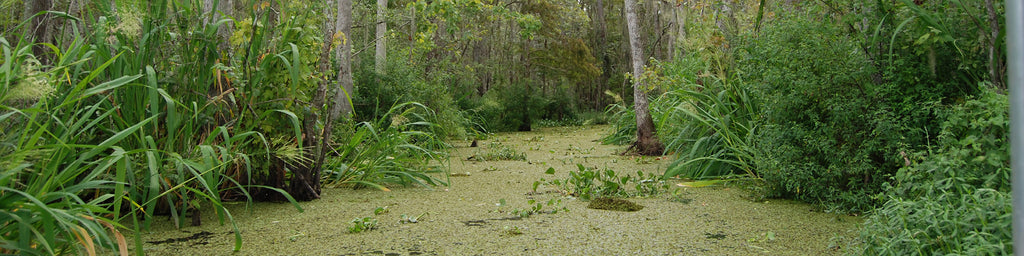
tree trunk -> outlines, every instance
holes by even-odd
[[[310,162],[300,163],[293,171],[293,177],[290,183],[289,192],[295,199],[305,201],[319,198],[321,193],[320,181],[323,162],[325,157],[325,147],[329,142],[333,124],[331,111],[327,113],[323,120],[327,120],[322,131],[318,129],[316,123],[320,118],[318,114],[326,110],[325,106],[329,84],[328,79],[322,78],[307,111],[304,113],[303,122],[303,153]],[[335,29],[329,21],[324,24],[323,37],[323,44],[318,61],[318,70],[322,75],[330,71],[330,55]],[[326,0],[325,6],[329,6],[331,0]],[[324,15],[329,15],[329,9],[325,9]]]
[[[993,0],[986,0],[986,7],[988,15],[988,19],[991,31],[991,37],[989,41],[989,71],[990,79],[994,87],[1000,91],[1005,92],[1007,88],[1004,83],[1003,78],[1005,76],[1004,59],[1003,54],[1001,53],[998,39],[1000,35],[1000,25],[996,10],[994,6]]]
[[[646,87],[642,83],[642,79],[644,63],[642,52],[642,45],[640,42],[640,34],[635,7],[635,0],[625,0],[625,8],[629,38],[629,43],[632,63],[633,79],[634,106],[637,125],[637,140],[631,147],[637,154],[644,155],[661,155],[664,149],[664,147],[655,135],[655,129],[652,118],[649,112],[646,91]]]
[[[216,23],[224,17],[232,17],[233,5],[232,0],[204,0],[203,10],[204,12],[204,19],[203,17],[204,24]],[[218,28],[217,36],[219,41],[218,46],[219,53],[230,53],[229,42],[230,37],[233,32],[233,22],[228,22]],[[221,15],[222,12],[225,15]]]
[[[268,18],[268,24],[266,25],[268,28],[275,29],[279,19],[278,14],[279,16],[279,12],[278,1],[272,0],[268,2],[270,3],[269,9],[267,9],[266,11]]]
[[[647,3],[647,15],[651,16],[651,21],[652,32],[650,35],[654,36],[654,41],[651,45],[653,53],[652,54],[657,60],[667,60],[667,47],[665,47],[665,27],[663,27],[662,18],[661,5],[659,1],[651,1]]]
[[[44,66],[50,63],[49,58],[46,53],[47,47],[43,46],[42,43],[52,43],[52,36],[51,15],[47,14],[37,16],[33,16],[41,12],[52,10],[53,4],[51,0],[31,0],[25,3],[25,7],[24,20],[32,19],[27,27],[29,33],[25,34],[31,37],[29,41],[36,43],[33,47],[33,53],[36,57]]]
[[[387,0],[377,0],[377,13],[376,40],[375,69],[378,74],[385,74],[386,54],[386,35],[387,27],[385,15],[385,11],[387,7]]]
[[[674,18],[675,16],[676,36],[673,45],[673,53],[671,54],[678,55],[685,54],[684,49],[681,49],[687,38],[686,24],[688,17],[688,10],[689,8],[686,3],[681,3],[673,8]]]
[[[216,12],[217,11],[213,10],[214,6],[215,5],[214,0],[203,0],[203,12],[202,16],[203,24],[207,25],[212,22],[216,22]]]
[[[524,38],[522,46],[523,50],[521,58],[526,72],[525,73],[529,74],[527,79],[520,79],[521,83],[525,87],[520,100],[521,116],[521,122],[517,130],[520,131],[531,131],[532,129],[530,102],[532,94],[532,88],[531,84],[538,80],[536,78],[537,72],[534,71],[530,54],[531,51],[530,40]]]
[[[415,7],[411,7],[413,8],[409,8],[410,12],[409,33],[408,39],[409,41],[409,49],[415,49],[416,39],[418,35],[417,28],[417,22],[418,18]],[[414,54],[408,54],[410,63],[414,59]]]
[[[338,0],[336,24],[335,29],[341,32],[340,37],[341,44],[337,46],[336,56],[339,64],[338,80],[339,88],[336,90],[333,105],[330,112],[332,119],[337,120],[342,117],[346,118],[351,117],[353,110],[351,103],[351,98],[354,94],[353,89],[353,83],[351,63],[351,58],[352,42],[351,38],[352,14],[352,0]]]
[[[607,84],[611,77],[612,71],[613,73],[611,59],[607,52],[607,30],[605,18],[605,8],[603,0],[597,0],[596,7],[597,35],[598,37],[597,54],[600,59],[602,67],[601,68],[602,73],[599,77],[598,83],[597,98],[601,99],[605,89],[609,87]],[[599,109],[605,105],[601,104],[601,100],[597,100],[597,105],[595,105],[595,109]]]

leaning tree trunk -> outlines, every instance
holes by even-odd
[[[353,82],[351,64],[351,56],[352,42],[351,38],[352,14],[352,0],[338,0],[338,10],[335,29],[341,32],[340,45],[337,46],[337,55],[339,67],[338,78],[339,87],[335,92],[333,105],[330,112],[332,119],[336,120],[342,117],[348,118],[352,115],[353,107],[351,103],[351,99],[353,95]]]
[[[637,125],[637,140],[631,147],[637,154],[644,155],[661,155],[665,148],[655,135],[655,129],[652,118],[649,112],[646,91],[646,87],[642,84],[643,66],[644,64],[642,52],[642,46],[640,42],[640,33],[635,10],[635,0],[625,0],[625,8],[629,38],[630,50],[633,70],[634,106]]]

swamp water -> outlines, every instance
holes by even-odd
[[[374,190],[324,189],[322,199],[301,203],[305,211],[300,213],[289,203],[257,203],[248,208],[238,204],[229,206],[243,237],[243,249],[233,254],[234,233],[230,224],[219,225],[212,212],[203,213],[202,226],[176,229],[166,217],[159,217],[153,228],[142,235],[147,255],[806,255],[839,254],[855,234],[861,218],[820,212],[810,205],[785,200],[749,201],[746,192],[734,187],[714,186],[695,188],[677,186],[678,180],[671,180],[669,189],[655,196],[627,199],[643,206],[640,211],[628,212],[588,209],[588,202],[564,195],[559,186],[542,185],[533,194],[533,184],[537,181],[565,180],[578,164],[597,170],[614,169],[620,176],[640,172],[662,173],[671,159],[616,155],[626,147],[603,145],[596,141],[610,129],[606,126],[546,128],[531,132],[497,134],[473,147],[459,140],[451,151],[451,187],[419,188],[392,187],[390,192]],[[470,156],[484,154],[502,145],[526,154],[526,161],[489,161],[467,160]],[[370,217],[379,221],[376,229],[351,234],[352,219]],[[517,209],[531,209],[530,198],[542,204],[542,211],[559,210],[522,218],[512,214]],[[387,209],[376,215],[377,208]],[[555,174],[545,173],[551,167]],[[547,205],[553,198],[555,205]]]

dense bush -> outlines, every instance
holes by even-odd
[[[386,118],[385,113],[393,106],[407,102],[418,102],[435,112],[429,114],[436,117],[437,126],[431,126],[429,131],[441,137],[464,137],[474,126],[464,110],[460,109],[452,95],[452,90],[446,85],[446,78],[427,79],[423,71],[409,64],[410,54],[420,54],[406,49],[393,49],[385,67],[384,73],[377,73],[374,69],[373,59],[369,58],[363,59],[361,65],[352,65],[355,69],[354,77],[356,94],[353,100],[358,121],[372,122],[379,119]]]
[[[985,91],[982,96],[940,111],[944,120],[935,148],[926,153],[916,154],[905,159],[912,165],[900,169],[894,177],[894,185],[890,186],[884,195],[888,201],[870,216],[861,234],[863,252],[868,255],[946,254],[986,255],[1011,253],[1011,203],[1010,188],[1008,102],[1007,96]]]
[[[869,196],[881,192],[881,185],[896,167],[886,146],[898,143],[898,134],[877,132],[874,118],[885,117],[886,109],[880,108],[878,103],[887,99],[875,97],[870,80],[871,66],[863,52],[859,50],[856,39],[844,35],[842,28],[831,22],[796,14],[783,18],[744,48],[748,54],[740,62],[747,79],[757,90],[764,103],[761,128],[755,142],[759,155],[755,163],[760,174],[771,187],[771,196],[787,197],[859,211],[871,209],[872,203]]]
[[[578,119],[579,111],[571,91],[564,86],[554,88],[554,92],[546,93],[535,88],[531,89],[525,84],[519,84],[511,86],[503,85],[487,91],[484,96],[472,100],[469,111],[475,114],[483,125],[485,130],[490,132],[511,131],[528,131],[533,127],[542,124],[572,124],[571,120]],[[529,79],[522,83],[530,83]],[[535,87],[538,85],[529,85]]]

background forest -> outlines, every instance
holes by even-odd
[[[1003,3],[995,0],[766,1],[750,0],[640,1],[636,6],[644,65],[641,76],[632,75],[625,3],[617,1],[385,0],[372,1],[128,0],[0,0],[0,171],[0,253],[41,254],[94,254],[113,249],[127,255],[125,244],[142,240],[124,238],[118,230],[146,230],[155,215],[170,215],[179,225],[198,224],[199,208],[213,207],[221,224],[234,224],[224,202],[266,200],[294,202],[318,198],[322,187],[378,188],[449,185],[446,150],[451,139],[486,139],[491,132],[530,130],[537,126],[612,124],[614,130],[603,142],[625,144],[637,140],[633,101],[634,84],[648,94],[657,136],[676,160],[665,172],[665,178],[754,180],[754,193],[761,198],[789,198],[819,205],[827,211],[868,215],[854,254],[1010,254],[1010,184]],[[241,236],[236,236],[235,251],[242,248]]]

